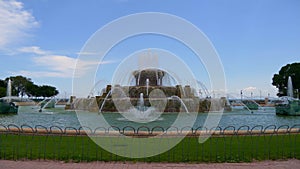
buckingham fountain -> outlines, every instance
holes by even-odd
[[[209,97],[203,98],[199,98],[198,91],[195,87],[188,85],[172,85],[171,81],[175,82],[172,76],[165,71],[155,68],[148,68],[150,69],[137,70],[132,72],[130,85],[123,86],[119,85],[108,85],[102,90],[102,94],[98,96],[85,98],[76,98],[75,96],[71,96],[70,103],[66,105],[65,109],[83,110],[93,112],[120,112],[128,118],[140,122],[157,120],[160,115],[158,112],[203,112],[223,111],[224,109],[229,107],[225,98],[221,98],[217,99]]]

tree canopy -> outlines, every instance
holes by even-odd
[[[7,86],[5,81],[0,79],[0,97],[2,97],[6,96],[6,86]]]
[[[59,93],[57,89],[55,87],[47,85],[43,85],[41,86],[34,84],[30,78],[28,78],[21,76],[11,76],[13,77],[9,77],[4,80],[0,80],[0,97],[2,97],[6,96],[6,91],[8,80],[11,79],[12,85],[12,95],[15,96],[19,96],[24,97],[22,96],[26,95],[30,97],[51,97],[56,95]]]
[[[5,80],[7,83],[9,78],[12,82],[12,95],[21,95],[23,97],[26,93],[27,95],[27,91],[26,87],[32,85],[33,85],[33,83],[30,78],[28,78],[21,76],[17,76],[13,77],[10,77],[5,79]]]
[[[278,74],[274,74],[272,81],[272,85],[276,86],[280,92],[276,95],[281,96],[286,96],[287,94],[287,87],[288,79],[289,75],[292,79],[292,81],[294,92],[294,96],[299,96],[300,88],[300,63],[291,63],[293,64],[288,64],[282,67],[279,72]]]

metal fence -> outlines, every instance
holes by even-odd
[[[67,127],[63,128],[56,126],[47,127],[39,125],[33,127],[26,125],[18,126],[13,124],[5,125],[0,125],[0,159],[10,159],[14,160],[27,159],[44,159],[74,161],[127,161],[129,160],[151,162],[246,162],[254,160],[266,160],[296,158],[300,160],[300,124],[291,126],[286,125],[280,126],[271,125],[266,127],[259,125],[253,127],[247,126],[242,126],[237,128],[233,126],[223,127],[218,126],[210,129],[199,127],[195,128],[188,126],[181,128],[173,126],[166,128],[158,126],[150,128],[146,126],[135,128],[131,126],[126,126],[122,128],[115,126],[111,126],[107,128],[101,127],[93,129],[86,127],[75,128],[73,127]],[[162,140],[169,139],[175,136],[186,136],[182,141],[170,150],[161,154],[151,157],[135,159],[116,155],[102,148],[93,142],[87,135],[106,138],[113,142],[118,139],[131,138],[135,138],[155,137]],[[205,143],[198,143],[198,137],[212,135]],[[126,153],[130,153],[130,148]],[[140,144],[136,146],[144,146]],[[139,148],[143,151],[142,147]]]

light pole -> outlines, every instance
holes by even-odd
[[[243,93],[242,89],[240,93],[241,95],[241,101],[243,98]]]
[[[260,100],[262,96],[262,91],[260,89]]]

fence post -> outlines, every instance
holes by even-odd
[[[17,135],[18,139],[16,144],[18,145],[16,147],[14,144],[13,151],[13,160],[17,160],[19,157],[20,141],[20,135],[21,131],[19,127],[17,125],[13,124],[9,124],[7,127],[8,131],[11,132],[17,132]],[[12,130],[11,128],[13,127],[16,128]],[[13,131],[16,130],[18,131]]]
[[[51,136],[55,137],[53,139],[52,137],[55,147],[53,152],[53,156],[55,160],[57,159],[61,159],[60,157],[61,153],[61,149],[62,139],[63,132],[62,128],[61,128],[57,126],[52,126],[49,128]],[[55,138],[58,136],[56,136],[59,132],[59,144],[56,144],[57,142],[56,143]],[[54,130],[56,131],[52,130],[55,128],[59,130]],[[56,158],[56,153],[58,156],[58,158]],[[59,153],[56,152],[58,151]]]
[[[265,144],[268,150],[268,160],[270,160],[271,154],[271,144],[270,144],[272,140],[273,135],[275,134],[276,126],[274,125],[270,125],[266,127],[265,128],[263,134],[264,132],[264,138]],[[265,137],[266,138],[269,133],[270,135],[270,136],[267,142],[266,141]],[[268,130],[269,128],[273,128],[273,130],[269,131]]]
[[[0,159],[2,159],[6,160],[6,149],[7,149],[6,147],[6,143],[5,145],[8,135],[8,128],[4,125],[0,124]],[[5,133],[4,136],[6,137],[4,140],[2,136],[4,132]],[[3,152],[3,157],[2,155]]]

